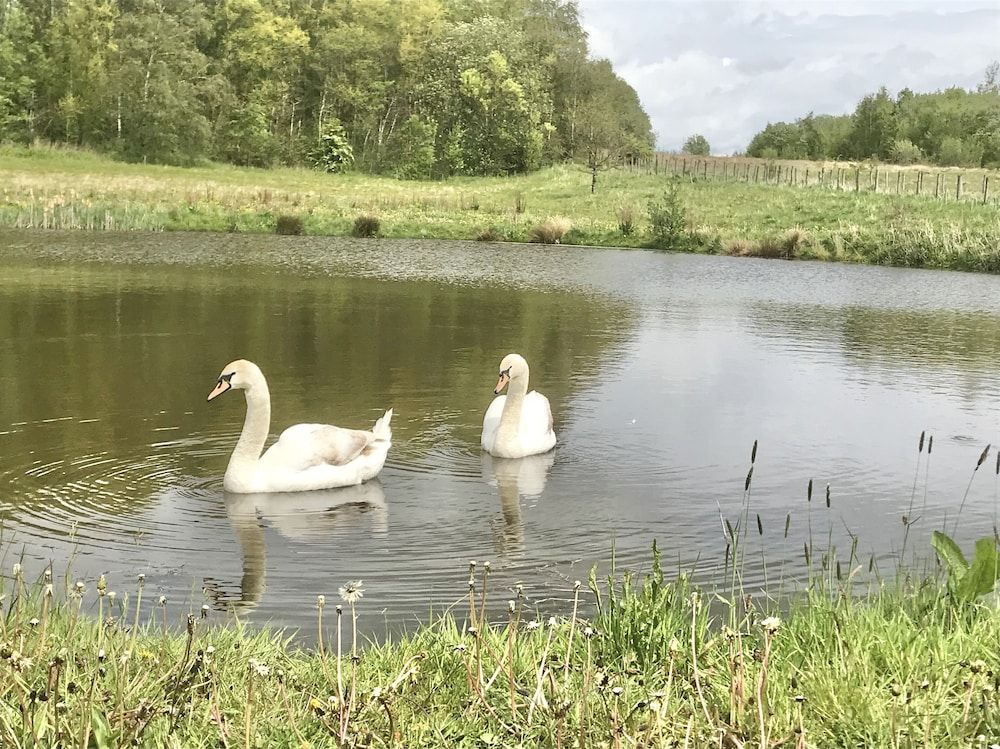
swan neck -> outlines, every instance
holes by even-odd
[[[266,383],[262,381],[245,390],[247,409],[244,425],[239,439],[231,457],[230,466],[256,462],[260,456],[269,433],[270,411],[270,402],[269,393]]]
[[[520,423],[521,414],[528,384],[527,375],[510,380],[508,387],[508,392],[501,418],[499,433],[505,436],[516,434]]]

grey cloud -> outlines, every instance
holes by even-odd
[[[986,65],[1000,55],[1000,2],[957,1],[948,3],[894,0],[890,2],[723,2],[615,0],[580,0],[581,13],[594,54],[610,58],[618,72],[635,87],[651,117],[661,148],[676,148],[693,132],[703,132],[718,154],[743,149],[751,136],[769,121],[796,118],[808,112],[839,114],[849,112],[860,97],[884,85],[894,92],[906,86],[918,91],[935,90],[953,85],[972,87],[981,79]]]

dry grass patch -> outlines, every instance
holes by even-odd
[[[572,228],[572,224],[570,220],[564,217],[549,217],[543,222],[532,228],[530,232],[531,240],[533,242],[549,244],[558,244]]]

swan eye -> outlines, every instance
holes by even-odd
[[[223,382],[230,383],[232,379],[236,372],[234,372],[220,376],[219,382]]]
[[[511,366],[506,369],[501,371],[500,374],[501,376],[505,376],[509,377]]]

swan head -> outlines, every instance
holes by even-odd
[[[499,368],[499,378],[494,393],[498,394],[512,381],[528,377],[529,369],[526,360],[518,354],[512,353],[504,357],[501,362]]]
[[[239,389],[250,390],[254,384],[264,379],[260,369],[254,363],[240,359],[227,364],[223,369],[214,388],[208,395],[207,400],[210,401],[231,389]]]

